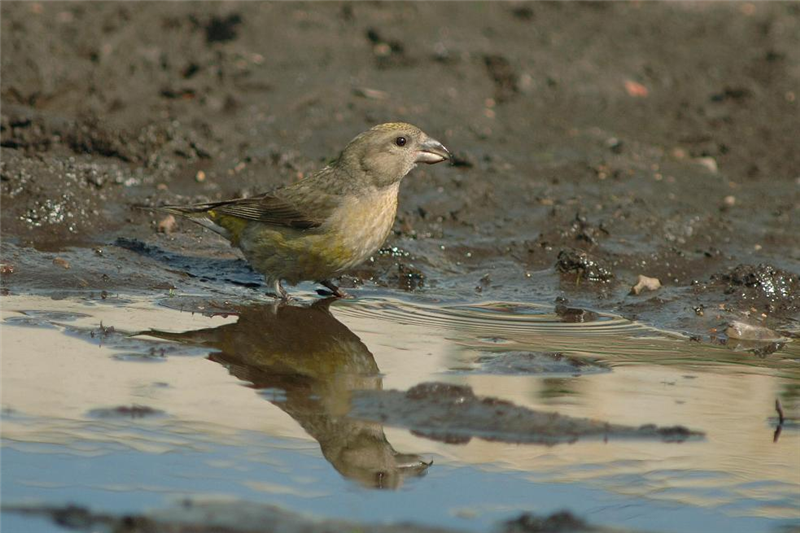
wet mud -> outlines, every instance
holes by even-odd
[[[8,3],[3,6],[2,154],[3,264],[15,270],[3,283],[24,288],[28,279],[63,273],[33,251],[68,248],[88,262],[100,262],[91,249],[117,247],[121,235],[176,253],[199,252],[210,259],[236,257],[219,239],[182,221],[159,228],[160,216],[130,209],[132,205],[221,198],[251,194],[299,179],[335,155],[354,134],[379,121],[402,118],[437,133],[458,155],[454,168],[418,169],[404,184],[399,217],[386,251],[342,281],[346,287],[376,286],[415,292],[545,301],[564,295],[581,303],[707,338],[712,327],[743,314],[769,326],[797,329],[798,222],[797,80],[800,16],[794,3],[770,3],[751,8],[735,4],[486,5],[482,4],[150,4],[141,9],[125,4]],[[636,296],[627,293],[640,274],[661,280],[661,290]],[[137,277],[150,276],[180,289],[186,286],[167,272],[141,267]],[[668,30],[683,46],[664,49],[658,34]]]
[[[311,520],[301,515],[272,506],[238,503],[188,500],[172,508],[158,510],[145,515],[114,515],[95,512],[79,506],[55,507],[21,507],[9,508],[10,512],[47,518],[59,525],[71,530],[96,532],[100,530],[118,533],[254,533],[264,530],[265,525],[269,523],[269,530],[287,533],[335,533],[366,530],[378,533],[459,533],[459,530],[404,524],[395,525],[363,524],[350,521],[330,520]],[[539,516],[527,513],[515,519],[499,524],[492,530],[496,533],[614,533],[622,530],[593,526],[567,512],[562,512],[548,516]]]

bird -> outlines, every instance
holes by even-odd
[[[334,297],[345,298],[350,296],[332,281],[364,261],[380,248],[389,234],[396,216],[400,183],[419,163],[434,164],[453,159],[451,153],[444,145],[415,126],[404,122],[392,122],[377,125],[358,135],[348,143],[338,157],[314,174],[293,184],[251,197],[187,205],[161,205],[157,209],[184,217],[219,234],[240,250],[250,265],[263,276],[274,297],[287,300],[289,296],[282,283],[293,285],[303,281],[317,282],[327,288]]]

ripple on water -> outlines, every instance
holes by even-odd
[[[442,330],[455,337],[461,344],[481,350],[534,351],[563,353],[599,358],[610,364],[652,363],[696,366],[723,362],[734,363],[743,367],[778,367],[798,374],[797,355],[793,350],[775,352],[764,358],[721,344],[697,343],[678,333],[665,331],[612,314],[590,311],[581,314],[583,321],[567,319],[554,307],[536,304],[497,302],[473,304],[428,305],[395,301],[361,301],[356,303],[345,303],[334,308],[337,314],[348,317],[385,321],[401,325],[420,326],[433,331]]]

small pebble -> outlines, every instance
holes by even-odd
[[[650,291],[654,291],[659,289],[662,285],[659,279],[645,276],[639,274],[638,279],[636,284],[632,286],[631,290],[631,294],[638,295],[645,290]]]
[[[62,258],[53,258],[53,264],[60,267],[64,269],[69,269],[70,267],[70,263],[66,260]]]
[[[783,337],[776,332],[766,327],[748,324],[740,321],[731,322],[725,331],[725,333],[730,339],[734,339],[750,341],[760,341],[777,342],[783,340]]]
[[[357,96],[369,99],[378,100],[384,100],[390,97],[389,93],[381,90],[363,87],[353,89],[353,93]]]
[[[715,159],[711,157],[703,157],[695,159],[696,162],[707,169],[712,173],[718,173],[718,167],[717,163]]]
[[[171,233],[174,229],[176,224],[176,220],[174,216],[170,214],[163,218],[158,224],[157,229],[159,233],[163,233],[167,234]]]

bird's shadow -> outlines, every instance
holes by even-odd
[[[222,258],[188,255],[165,249],[155,245],[145,243],[137,239],[119,238],[114,243],[114,245],[163,264],[166,270],[206,282],[213,282],[231,284],[252,289],[264,289],[263,277],[258,273],[243,259]]]

